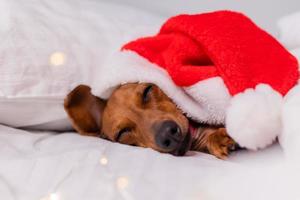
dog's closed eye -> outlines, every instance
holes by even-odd
[[[118,142],[122,137],[123,136],[126,134],[130,133],[131,132],[131,128],[127,127],[125,128],[123,128],[119,130],[116,134],[115,142],[116,140]]]
[[[153,88],[153,85],[148,85],[144,90],[142,96],[142,100],[143,104],[145,104],[150,101],[150,94]]]

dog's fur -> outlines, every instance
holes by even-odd
[[[164,93],[160,88],[152,84],[144,83],[130,83],[118,87],[107,101],[105,101],[93,95],[90,88],[84,85],[79,86],[69,93],[65,100],[64,106],[72,122],[74,127],[80,134],[105,138],[109,140],[125,144],[151,148],[160,152],[169,153],[176,155],[184,155],[186,151],[191,150],[206,152],[214,155],[219,158],[226,158],[230,148],[236,144],[228,135],[223,127],[202,126],[196,130],[192,138],[189,127],[191,123],[169,98]],[[171,124],[178,127],[175,131],[170,132],[170,127],[165,124]],[[163,125],[163,132],[167,132],[168,136],[160,136],[162,128]],[[164,140],[164,144],[159,144],[160,140]],[[170,148],[174,142],[175,147]]]

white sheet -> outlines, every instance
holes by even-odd
[[[276,145],[263,151],[254,153],[248,152],[241,152],[233,154],[228,161],[221,161],[208,154],[190,152],[188,157],[175,157],[171,155],[163,154],[147,149],[116,144],[97,138],[81,136],[73,133],[54,134],[49,132],[32,132],[0,126],[0,199],[7,200],[15,199],[26,200],[44,199],[51,200],[80,200],[84,199],[91,200],[121,199],[130,200],[159,200],[172,199],[176,200],[187,199],[208,199],[212,200],[239,199],[287,199],[292,200],[295,195],[292,186],[291,179],[286,171],[288,169],[283,163],[284,159],[280,147]],[[107,158],[107,165],[100,164],[106,160],[102,158]]]

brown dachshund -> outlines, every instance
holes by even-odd
[[[130,145],[145,147],[151,148],[160,152],[181,156],[185,154],[188,150],[207,152],[219,158],[226,158],[230,149],[236,145],[234,141],[228,136],[224,128],[220,127],[202,126],[195,128],[194,123],[189,121],[182,112],[176,106],[168,96],[156,85],[144,83],[129,83],[121,86],[114,91],[110,98],[105,101],[91,94],[91,90],[88,86],[82,85],[78,86],[66,97],[64,105],[74,127],[80,134],[105,138],[112,141]]]

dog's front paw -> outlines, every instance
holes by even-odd
[[[218,128],[214,133],[209,136],[207,143],[207,149],[209,153],[221,159],[226,159],[230,151],[230,150],[234,150],[235,146],[236,148],[236,144],[235,142],[227,133],[225,128]]]

